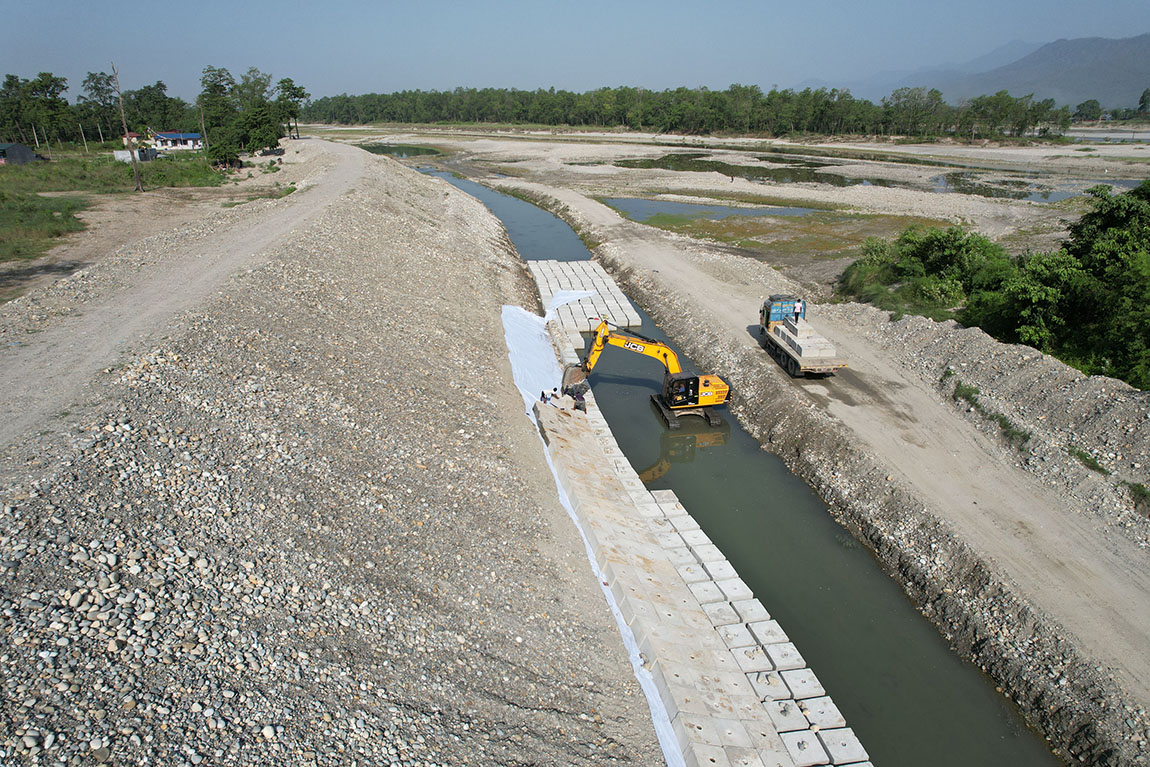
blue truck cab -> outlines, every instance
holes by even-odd
[[[784,294],[774,294],[769,297],[762,307],[760,313],[760,322],[761,326],[768,328],[774,323],[781,322],[788,318],[793,318],[795,313],[795,305],[800,299],[796,296]],[[800,317],[805,319],[806,305],[804,300],[800,314]]]

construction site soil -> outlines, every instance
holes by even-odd
[[[642,698],[512,385],[498,318],[503,302],[538,308],[530,283],[496,219],[468,196],[392,161],[325,141],[289,142],[281,180],[299,185],[296,194],[204,214],[92,252],[91,265],[0,307],[0,566],[0,661],[4,669],[0,756],[17,763],[103,761],[335,764],[357,757],[373,764],[657,763],[660,759]],[[1150,398],[1120,382],[1081,374],[1029,348],[1000,344],[979,331],[847,304],[812,306],[811,320],[851,361],[850,370],[827,380],[790,380],[759,347],[754,325],[764,295],[808,287],[728,248],[625,221],[595,197],[656,194],[685,198],[764,189],[727,176],[618,168],[614,159],[656,155],[695,139],[605,135],[394,133],[358,130],[342,138],[440,146],[487,183],[538,199],[572,224],[625,289],[695,361],[733,383],[732,413],[822,496],[839,520],[869,546],[956,649],[985,669],[1062,753],[1087,765],[1150,763],[1149,520],[1137,507],[1130,485],[1148,484]],[[1062,207],[886,187],[799,184],[772,190],[789,198],[962,222],[993,237],[1064,231]],[[987,163],[1044,166],[1063,174],[1131,173],[1129,147],[1074,157],[1064,148],[986,149]],[[1002,435],[1001,419],[1031,435],[1021,450]],[[977,387],[979,408],[952,395],[958,382]],[[886,175],[932,171],[865,162]],[[1092,456],[1112,473],[1088,469],[1071,450]],[[733,140],[713,151],[736,151],[752,142]],[[49,257],[69,262],[68,243]]]

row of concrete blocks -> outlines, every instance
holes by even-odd
[[[588,395],[587,420],[608,465],[623,488],[615,498],[595,487],[594,458],[582,453],[577,462],[554,461],[603,575],[637,641],[669,715],[687,765],[754,767],[784,767],[826,764],[866,766],[867,754],[794,646],[670,491],[648,492],[623,455],[592,397]],[[574,349],[562,349],[564,361],[574,356]]]

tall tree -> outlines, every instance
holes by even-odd
[[[1077,105],[1074,116],[1079,119],[1086,120],[1098,120],[1102,114],[1102,108],[1099,101],[1095,99],[1091,99]]]
[[[202,70],[201,91],[197,99],[197,105],[200,110],[207,134],[205,137],[210,145],[217,139],[213,134],[216,130],[221,130],[231,122],[237,109],[237,105],[233,92],[236,85],[234,78],[226,68],[217,68],[209,65]]]
[[[88,72],[82,84],[82,93],[79,97],[78,101],[93,121],[106,129],[106,136],[110,138],[116,134],[115,122],[117,118],[116,109],[116,96],[113,76],[102,71],[96,73]]]
[[[277,82],[275,90],[277,96],[276,103],[282,117],[288,124],[290,130],[292,120],[296,121],[295,137],[299,139],[298,118],[302,107],[310,98],[310,94],[303,87],[298,85],[290,78],[284,78]]]

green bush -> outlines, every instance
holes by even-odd
[[[892,312],[912,312],[941,319],[950,314],[968,326],[978,326],[999,340],[1030,345],[1088,373],[1114,376],[1142,389],[1150,388],[1150,180],[1132,190],[1114,196],[1107,185],[1089,189],[1092,209],[1070,227],[1070,237],[1059,251],[1028,253],[1013,259],[996,243],[958,227],[925,229],[910,228],[892,242],[866,241],[861,257],[845,270],[838,287],[842,295],[862,300]]]

